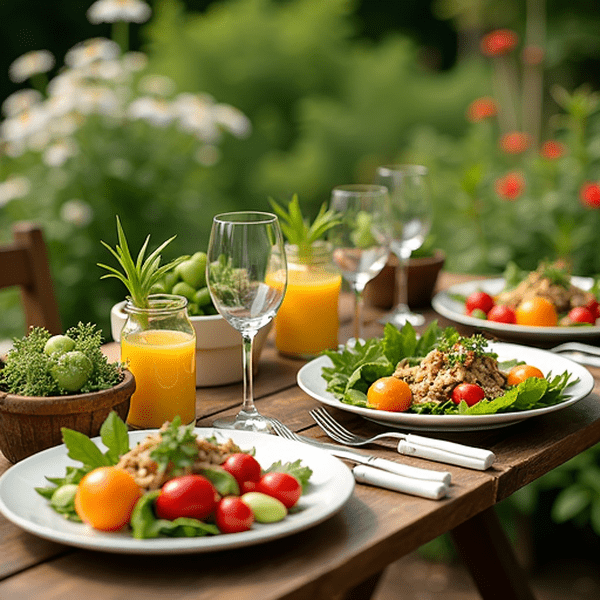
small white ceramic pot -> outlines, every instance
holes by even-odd
[[[189,316],[196,333],[196,387],[208,387],[235,383],[243,380],[242,335],[236,330],[220,315],[211,315],[207,316]],[[111,331],[114,342],[120,342],[120,334],[127,318],[124,308],[126,303],[123,301],[113,306],[111,313]],[[272,322],[259,331],[254,342],[253,364],[256,375],[261,353],[272,325]]]

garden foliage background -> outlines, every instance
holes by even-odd
[[[600,16],[596,0],[567,3],[560,0],[362,0],[153,0],[151,18],[143,23],[93,24],[85,17],[92,0],[64,0],[23,11],[20,2],[0,0],[0,102],[30,85],[46,97],[48,79],[59,89],[75,69],[71,49],[82,41],[100,37],[114,40],[104,64],[114,70],[95,73],[80,100],[92,95],[91,105],[72,111],[70,121],[52,120],[69,134],[43,137],[47,124],[22,135],[4,101],[0,146],[0,240],[9,241],[12,221],[34,219],[44,224],[65,329],[82,320],[98,323],[109,339],[109,309],[126,293],[117,281],[103,280],[97,263],[112,260],[99,240],[115,245],[117,213],[135,253],[149,234],[153,248],[172,235],[178,236],[165,252],[165,260],[206,248],[212,215],[227,209],[269,209],[268,197],[286,200],[298,193],[305,213],[313,216],[336,184],[371,181],[377,164],[418,161],[430,167],[435,214],[433,242],[447,252],[447,269],[469,272],[500,273],[510,259],[530,270],[543,258],[567,257],[578,275],[600,274],[600,125],[597,93],[600,86]],[[590,451],[517,496],[519,510],[533,513],[549,492],[554,519],[600,530],[599,454]],[[53,52],[56,62],[47,73],[20,83],[8,77],[9,66],[25,52],[44,49]],[[0,293],[0,339],[23,334],[22,315],[15,295]],[[505,29],[517,37],[500,38],[500,46],[481,46],[485,33]],[[26,122],[36,124],[31,109]]]

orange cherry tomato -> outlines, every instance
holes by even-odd
[[[411,406],[412,400],[412,391],[406,382],[395,377],[391,376],[378,379],[370,386],[367,392],[367,396],[368,406],[375,409],[396,412],[401,412],[405,411]]]
[[[544,375],[541,370],[534,366],[525,364],[514,366],[510,371],[507,378],[507,384],[511,386],[517,385],[523,381],[531,377],[544,378]]]
[[[98,467],[85,475],[79,483],[75,498],[75,508],[78,515],[84,522],[96,529],[104,531],[117,531],[125,526],[129,521],[134,507],[141,495],[141,491],[131,474],[124,470],[113,466]]]
[[[557,325],[558,318],[556,310],[553,304],[545,298],[539,296],[535,296],[520,303],[515,312],[516,322],[517,325],[546,327]]]

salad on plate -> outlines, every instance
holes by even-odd
[[[325,351],[332,364],[322,367],[322,377],[326,383],[326,391],[343,404],[369,409],[418,415],[492,415],[550,407],[565,401],[567,388],[579,382],[566,370],[560,373],[542,373],[538,366],[525,363],[517,358],[498,360],[498,356],[489,346],[489,342],[480,333],[464,338],[452,327],[442,329],[434,321],[419,338],[411,324],[406,324],[400,330],[390,324],[386,324],[383,337],[371,339],[337,351]]]
[[[126,532],[136,539],[210,536],[248,531],[257,523],[274,523],[284,520],[289,513],[298,510],[297,504],[312,474],[312,470],[299,460],[284,462],[276,460],[265,469],[255,458],[253,449],[243,449],[231,439],[219,440],[214,436],[203,438],[196,435],[193,425],[182,426],[178,417],[158,430],[149,432],[138,444],[130,449],[128,430],[124,422],[113,411],[105,421],[100,432],[105,452],[84,434],[63,427],[63,438],[69,458],[82,463],[78,466],[68,465],[63,476],[46,475],[49,485],[35,488],[37,492],[47,499],[50,507],[69,521],[82,522],[96,530],[104,532]]]

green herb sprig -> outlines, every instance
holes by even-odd
[[[145,256],[151,236],[147,236],[135,263],[130,252],[126,237],[118,216],[116,218],[117,224],[118,244],[114,249],[102,240],[101,242],[118,261],[123,270],[123,273],[111,266],[100,263],[96,264],[110,272],[101,277],[101,279],[113,277],[123,282],[130,294],[130,300],[138,308],[149,308],[148,296],[152,293],[154,285],[159,284],[164,274],[175,268],[179,263],[188,258],[187,256],[181,256],[165,265],[160,266],[161,259],[160,252],[177,236],[173,236],[164,242],[145,259]]]
[[[280,219],[280,224],[282,232],[288,243],[298,246],[300,256],[310,254],[311,245],[318,240],[323,238],[325,233],[340,222],[339,215],[334,211],[326,208],[326,203],[322,204],[317,215],[312,223],[303,215],[300,206],[298,195],[294,194],[290,202],[288,203],[287,208],[279,204],[273,199],[269,197],[269,201],[274,211]]]
[[[151,451],[150,456],[159,465],[159,472],[166,472],[168,468],[171,474],[175,475],[182,472],[193,464],[198,457],[198,447],[196,443],[196,435],[193,431],[195,423],[182,427],[180,418],[178,414],[161,433],[162,441]]]

